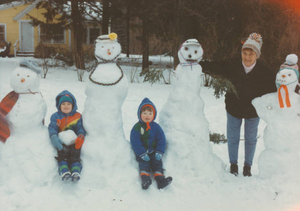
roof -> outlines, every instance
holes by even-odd
[[[13,20],[19,20],[21,19],[33,9],[37,6],[35,5],[41,0],[36,0],[36,1],[32,3],[22,11],[13,18]]]
[[[25,4],[25,2],[23,1],[19,2],[21,1],[13,1],[13,2],[0,5],[0,11],[3,10],[9,9],[15,7],[20,6]]]
[[[90,21],[94,19],[101,19],[102,17],[102,16],[98,11],[97,13],[97,9],[102,8],[102,4],[99,2],[95,2],[95,4],[94,5],[90,5],[90,8],[87,4],[85,7],[86,11],[85,17],[87,21]],[[21,19],[32,10],[36,7],[37,3],[41,1],[42,0],[36,0],[32,3],[31,3],[23,10],[14,17],[13,20],[19,20]],[[13,2],[0,5],[0,11],[23,5],[25,4],[25,1],[13,1]],[[70,1],[68,1],[66,5],[65,3],[64,11],[68,14],[70,14],[71,13],[70,8]]]

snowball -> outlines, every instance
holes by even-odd
[[[290,62],[294,64],[296,64],[298,61],[298,56],[295,54],[289,54],[288,56],[287,54],[286,61],[286,62]]]
[[[66,130],[68,131],[63,131],[58,134],[58,137],[62,140],[64,144],[68,146],[74,144],[77,137],[77,136],[74,132],[73,130]]]

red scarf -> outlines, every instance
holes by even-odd
[[[286,95],[285,99],[287,107],[291,107],[291,104],[289,98],[289,94],[288,89],[286,85],[281,85],[278,90],[278,97],[280,108],[283,108],[284,106],[283,100],[281,95],[281,91],[279,91],[283,88],[284,90]]]
[[[19,94],[13,91],[12,91],[4,97],[0,104],[0,141],[4,143],[6,142],[6,140],[10,135],[9,125],[8,124],[5,118],[7,114],[11,111],[17,101],[19,97]]]

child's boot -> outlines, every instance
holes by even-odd
[[[158,172],[156,172],[154,173],[155,181],[156,179],[158,189],[161,189],[169,185],[172,181],[172,177],[169,177],[165,178],[165,177],[162,173]]]
[[[64,181],[68,180],[71,176],[71,174],[69,170],[68,163],[65,161],[60,161],[59,164],[59,174],[62,178],[63,182]]]
[[[80,162],[75,162],[71,164],[72,181],[75,182],[79,180],[80,180],[81,175],[80,175],[82,168],[82,166]]]
[[[145,171],[141,171],[142,187],[144,189],[148,189],[148,188],[152,183],[152,179],[151,181],[150,175],[149,173]]]

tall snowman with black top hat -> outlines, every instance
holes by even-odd
[[[127,95],[128,89],[128,81],[121,68],[116,61],[121,52],[121,46],[117,40],[117,34],[113,33],[107,35],[102,35],[97,38],[95,42],[95,56],[97,63],[94,69],[90,72],[86,81],[86,98],[84,110],[82,114],[84,127],[87,133],[85,144],[82,150],[82,158],[84,163],[87,160],[83,173],[95,175],[94,177],[102,180],[104,184],[110,184],[111,188],[118,183],[117,180],[125,179],[119,174],[117,175],[118,179],[114,178],[116,168],[121,172],[124,167],[124,177],[127,171],[129,175],[135,171],[128,166],[131,158],[130,155],[130,143],[126,141],[123,129],[122,106]],[[130,178],[126,176],[128,180]]]
[[[213,179],[212,175],[217,175],[221,169],[221,162],[213,153],[209,141],[209,135],[208,122],[205,117],[204,112],[204,103],[200,95],[202,67],[198,63],[202,58],[203,54],[203,50],[197,39],[187,39],[181,46],[178,52],[178,56],[180,61],[175,71],[175,80],[173,84],[173,88],[166,103],[161,110],[159,118],[159,122],[165,132],[167,143],[167,149],[166,156],[164,156],[166,169],[178,177],[174,183],[184,184],[188,181],[200,181],[203,179]],[[203,178],[208,174],[212,178]],[[188,183],[193,185],[193,182]]]

